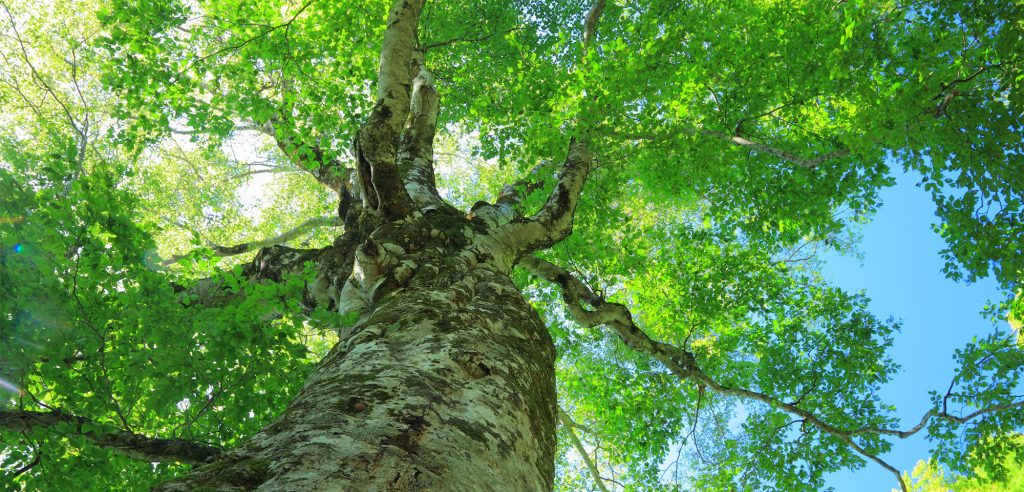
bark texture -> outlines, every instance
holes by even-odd
[[[331,491],[376,490],[550,490],[553,483],[557,415],[554,373],[554,348],[545,326],[508,276],[507,257],[482,224],[458,215],[435,210],[381,225],[360,241],[351,256],[351,270],[335,263],[339,276],[351,272],[340,291],[335,282],[310,295],[344,312],[360,312],[359,322],[341,331],[341,341],[317,367],[288,409],[274,422],[240,446],[194,469],[188,476],[157,488],[164,491],[195,490]],[[338,255],[345,247],[323,250]],[[352,244],[351,237],[337,244]]]

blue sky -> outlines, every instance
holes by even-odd
[[[881,392],[882,399],[895,405],[904,429],[915,425],[929,407],[928,390],[944,391],[954,374],[953,353],[975,335],[990,333],[994,327],[979,314],[987,303],[1000,297],[995,282],[989,279],[971,284],[955,283],[944,278],[941,272],[943,263],[938,254],[945,243],[929,226],[938,220],[928,193],[915,186],[916,178],[910,175],[899,175],[897,186],[881,191],[883,204],[872,222],[864,227],[860,248],[864,261],[852,257],[828,256],[823,274],[830,282],[849,291],[864,290],[871,299],[871,311],[881,318],[892,316],[903,323],[902,333],[896,338],[891,354],[903,368]],[[893,474],[870,462],[861,470],[830,475],[827,483],[839,492],[887,491],[899,487]],[[922,432],[912,438],[897,441],[892,452],[883,457],[898,469],[911,470],[918,459],[928,458],[930,447]]]

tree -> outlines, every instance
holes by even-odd
[[[878,188],[891,184],[891,161],[918,175],[936,202],[949,278],[966,282],[992,275],[1008,294],[991,308],[990,317],[1020,319],[1024,232],[1021,215],[1024,18],[1020,1],[648,3],[538,1],[490,2],[204,1],[4,2],[0,192],[0,336],[9,406],[0,411],[5,478],[13,488],[204,490],[545,490],[553,488],[818,489],[826,472],[873,463],[903,477],[881,457],[896,440],[927,430],[939,461],[961,472],[1003,470],[1002,456],[1022,443],[1000,438],[1024,425],[1019,392],[1024,356],[1013,335],[999,330],[956,353],[963,368],[926,414],[905,431],[876,392],[898,368],[885,352],[899,327],[868,312],[866,297],[830,287],[817,274],[817,250],[852,250],[857,226],[877,207]],[[271,206],[252,212],[235,192],[244,179],[274,177],[248,192],[266,194]],[[683,470],[666,479],[659,471],[670,452],[682,454]]]

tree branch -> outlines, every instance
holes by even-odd
[[[394,0],[390,10],[383,38],[377,83],[378,98],[367,122],[360,127],[355,145],[358,174],[365,206],[375,209],[387,218],[403,217],[412,211],[411,200],[403,185],[402,176],[397,164],[399,137],[410,111],[410,93],[412,82],[411,63],[414,49],[417,43],[416,32],[424,0]]]
[[[286,21],[280,24],[267,27],[265,30],[234,45],[228,45],[202,56],[193,59],[183,68],[178,72],[174,79],[178,79],[195,65],[215,56],[240,49],[253,42],[260,39],[281,28],[288,28],[314,1],[310,0],[305,3]]]
[[[425,0],[393,0],[383,37],[378,76],[378,108],[374,108],[397,136],[401,130],[408,114],[412,74],[410,68],[414,49],[417,43],[417,30],[420,16]]]
[[[512,206],[520,206],[523,198],[544,186],[544,180],[540,178],[542,172],[544,168],[552,166],[552,162],[548,160],[543,160],[533,167],[527,175],[510,184],[506,184],[500,192],[497,203],[502,204],[508,204]]]
[[[571,316],[582,325],[592,327],[604,324],[612,328],[627,345],[639,351],[649,354],[670,368],[680,377],[687,378],[697,369],[695,359],[692,353],[674,346],[653,340],[637,327],[628,308],[622,304],[606,302],[581,281],[559,266],[531,255],[527,255],[518,264],[537,277],[553,282],[561,287],[563,299]],[[581,301],[593,307],[593,311],[582,308]]]
[[[687,133],[711,137],[720,140],[761,153],[773,156],[806,169],[813,169],[830,160],[848,156],[852,153],[847,149],[840,149],[811,158],[802,157],[790,152],[759,142],[750,140],[744,137],[717,131],[702,129],[687,128],[682,131]],[[660,136],[653,134],[620,134],[618,136],[634,140],[656,140]]]
[[[904,492],[908,489],[899,471],[873,453],[868,451],[853,440],[855,436],[866,434],[886,435],[906,438],[922,430],[930,418],[935,417],[958,423],[963,423],[991,413],[1024,407],[1024,401],[1004,404],[981,409],[962,417],[932,410],[926,413],[919,424],[907,431],[902,431],[867,426],[856,429],[842,429],[829,424],[809,411],[766,394],[743,388],[728,387],[717,382],[698,367],[692,353],[684,349],[653,340],[635,325],[627,307],[621,304],[607,302],[563,268],[533,256],[525,256],[518,264],[534,275],[560,285],[570,316],[582,325],[593,327],[603,324],[613,329],[625,344],[649,355],[663,363],[672,372],[682,379],[689,379],[720,394],[755,400],[782,411],[799,416],[807,423],[845,443],[858,453],[873,461],[894,474]],[[581,302],[590,305],[594,310],[583,309]]]
[[[341,198],[345,201],[351,172],[339,159],[327,159],[324,151],[318,145],[311,145],[307,146],[296,142],[291,138],[287,136],[275,125],[271,124],[272,132],[262,132],[271,136],[282,153],[302,169],[312,174],[317,181],[338,193]]]
[[[225,246],[210,244],[213,256],[222,257],[232,256],[246,253],[254,250],[285,243],[314,228],[323,226],[338,227],[343,225],[341,217],[320,217],[309,219],[290,230],[270,238],[237,244],[232,246]],[[165,266],[173,264],[194,255],[196,251],[175,255],[161,262]]]
[[[290,274],[302,274],[308,261],[315,263],[316,274],[313,280],[306,282],[301,297],[303,309],[312,309],[320,305],[330,309],[336,306],[341,286],[351,273],[353,251],[356,245],[353,234],[345,234],[335,239],[334,245],[318,249],[297,249],[279,245],[275,245],[262,248],[253,259],[242,267],[242,275],[248,280],[254,282],[266,281],[279,282]],[[221,277],[215,276],[196,280],[188,287],[177,284],[171,284],[177,294],[188,297],[187,305],[196,305],[206,307],[221,306],[244,294],[230,291]]]
[[[534,216],[523,219],[516,207],[521,198],[514,186],[505,188],[495,205],[484,203],[480,204],[478,215],[492,227],[491,236],[506,248],[514,262],[525,253],[547,248],[563,240],[571,234],[574,215],[594,158],[589,145],[591,127],[578,121],[576,127],[579,138],[570,138],[568,154],[560,170],[556,184],[543,207]],[[605,5],[605,0],[596,0],[586,15],[584,30],[584,51],[592,38]],[[593,116],[593,111],[580,116]],[[473,211],[477,213],[476,205]]]
[[[414,65],[418,66],[417,74],[413,81],[409,119],[402,137],[401,148],[398,158],[398,165],[406,190],[412,201],[420,205],[433,205],[437,207],[444,207],[445,203],[437,192],[433,162],[433,145],[439,108],[439,97],[432,74],[426,67],[421,53],[417,53]]]
[[[448,46],[453,44],[465,42],[481,42],[489,39],[497,35],[506,35],[515,31],[522,29],[522,26],[517,26],[506,30],[493,32],[485,35],[473,38],[459,37],[450,39],[443,41],[427,44],[421,47],[421,51],[426,52],[430,50]]]
[[[773,156],[795,164],[800,167],[807,169],[813,169],[825,162],[832,159],[844,157],[850,154],[849,150],[843,149],[824,154],[814,158],[804,158],[783,150],[761,143],[752,141],[738,135],[731,135],[721,132],[706,130],[701,130],[702,134],[715,137],[722,140],[730,142],[734,145],[748,148],[755,151]]]
[[[70,125],[75,133],[81,138],[85,139],[85,134],[68,107],[61,98],[59,98],[51,87],[43,78],[39,73],[32,62],[28,51],[22,39],[15,20],[13,16],[5,2],[0,1],[0,6],[2,6],[9,19],[11,27],[22,53],[22,56],[29,68],[33,78],[41,87],[61,108],[68,120]]]
[[[605,7],[605,0],[596,0],[587,13],[585,18],[583,30],[583,45],[584,55],[586,55],[596,36],[597,23],[601,16]]]
[[[567,157],[562,167],[560,176],[545,204],[538,212],[529,218],[513,220],[496,228],[492,233],[497,240],[505,245],[517,257],[523,254],[552,246],[571,234],[573,219],[578,202],[592,163],[593,157],[585,143],[575,141],[571,141]]]
[[[905,431],[901,431],[893,429],[882,429],[870,427],[864,427],[848,432],[852,435],[871,434],[888,435],[902,438],[906,438],[911,436],[922,430],[933,417],[955,423],[964,424],[974,419],[988,414],[1018,408],[1024,408],[1024,401],[1017,402],[996,405],[975,411],[965,416],[961,417],[956,416],[945,411],[940,411],[930,410],[925,413],[917,425]]]
[[[327,159],[323,149],[318,145],[308,145],[297,141],[291,136],[290,129],[282,128],[282,124],[291,120],[280,113],[263,124],[256,122],[251,125],[236,126],[235,130],[254,131],[272,138],[280,151],[301,170],[310,173],[317,181],[336,192],[339,196],[338,215],[343,221],[353,205],[360,206],[355,202],[361,198],[352,196],[353,170],[336,158]],[[241,177],[265,171],[247,171],[235,177]]]
[[[947,111],[949,105],[956,97],[962,94],[957,87],[960,84],[969,82],[986,71],[992,69],[1001,69],[1003,64],[986,65],[979,68],[970,75],[952,80],[948,83],[940,83],[941,92],[932,99],[934,100],[942,100],[933,108],[926,109],[925,113],[933,114],[935,118],[940,118],[943,116],[948,116]]]
[[[605,492],[609,492],[604,484],[597,467],[588,454],[582,443],[575,433],[574,428],[575,426],[565,411],[559,408],[558,413],[559,419],[563,426],[567,431],[573,444],[577,451],[581,456],[597,486],[600,491]]]
[[[543,160],[536,165],[524,176],[514,182],[503,186],[494,204],[482,201],[475,203],[472,208],[469,218],[474,220],[479,219],[490,227],[499,227],[523,216],[522,201],[528,195],[544,186],[544,180],[540,174],[545,168],[553,166],[552,162],[548,160]]]
[[[58,412],[45,412],[10,410],[0,410],[0,428],[11,431],[20,432],[41,428],[51,429],[69,434],[81,436],[93,445],[108,448],[134,459],[152,462],[178,462],[192,464],[201,463],[220,454],[222,450],[216,447],[181,439],[169,439],[153,438],[122,430],[85,418]]]

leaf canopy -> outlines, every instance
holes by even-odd
[[[417,40],[442,96],[434,161],[443,197],[462,209],[496,197],[505,183],[529,183],[523,209],[540,209],[570,139],[586,134],[597,156],[569,237],[542,256],[575,272],[605,299],[629,306],[639,327],[654,339],[692,351],[703,370],[724,387],[745,389],[766,399],[724,394],[676,377],[660,363],[605,332],[573,323],[556,289],[522,273],[516,278],[548,322],[558,350],[559,404],[575,424],[561,426],[558,486],[567,489],[594,487],[573,437],[627,490],[820,490],[829,471],[860,467],[890,448],[901,424],[877,392],[899,368],[886,353],[900,325],[870,313],[866,296],[830,287],[820,276],[819,251],[856,252],[857,228],[879,207],[878,190],[894,183],[892,165],[914,173],[935,200],[947,277],[958,282],[994,277],[1006,293],[988,315],[1024,319],[1020,291],[1024,270],[1024,4],[1018,0],[907,2],[884,1],[608,2],[589,46],[581,42],[589,3],[555,0],[500,2],[463,0],[427,3]],[[335,215],[336,195],[316,181],[318,168],[333,160],[352,168],[351,141],[372,106],[388,3],[315,0],[3,1],[0,56],[0,373],[5,405],[22,411],[67,411],[103,426],[150,436],[184,438],[227,448],[268,423],[287,403],[333,339],[326,327],[343,323],[338,314],[306,310],[300,293],[312,274],[251,283],[244,268],[253,252],[221,259],[223,247],[279,235],[292,246],[326,246],[338,232],[325,226],[286,235],[307,218]],[[1024,426],[1020,393],[1024,356],[1013,334],[998,330],[955,354],[962,368],[949,390],[934,393],[934,417],[924,423],[939,461],[959,472],[999,474],[1022,441],[1001,437]],[[15,489],[144,488],[186,470],[185,465],[140,463],[89,444],[73,428],[4,431],[0,462]],[[937,417],[955,406],[985,417],[963,421]],[[778,404],[796,406],[842,433],[829,432]],[[214,302],[199,294],[212,285],[221,291]]]

